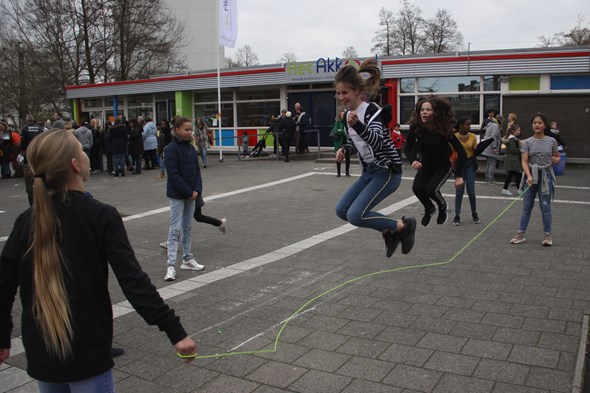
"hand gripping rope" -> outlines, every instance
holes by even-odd
[[[443,266],[450,264],[476,241],[508,211],[528,190],[531,187],[527,186],[524,190],[488,224],[459,250],[446,261],[400,267],[373,272],[348,280],[320,294],[309,300],[300,307],[289,317],[283,322],[279,331],[274,341],[274,345],[272,349],[263,349],[248,351],[239,351],[213,354],[211,355],[182,355],[177,353],[178,357],[184,359],[200,359],[215,358],[242,355],[252,355],[262,353],[276,353],[278,349],[279,339],[290,321],[312,304],[326,295],[355,282],[367,278],[384,274],[413,269]]]

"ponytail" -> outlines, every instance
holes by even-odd
[[[56,214],[53,198],[65,198],[67,185],[70,174],[71,159],[76,157],[79,143],[72,134],[64,130],[54,130],[41,134],[33,140],[27,151],[27,156],[35,175],[33,199],[33,215],[32,240],[28,251],[33,256],[33,314],[38,326],[47,351],[61,360],[69,358],[73,353],[72,347],[73,329],[71,311],[63,273],[68,271],[57,244],[59,220]]]

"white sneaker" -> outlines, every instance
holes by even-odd
[[[226,218],[222,218],[221,220],[220,218],[221,224],[218,228],[225,236],[226,232],[226,228],[227,220]]]
[[[166,280],[164,281],[174,281],[176,277],[176,274],[175,269],[172,265],[167,268],[167,272],[164,279]]]
[[[183,270],[198,270],[196,271],[203,270],[206,266],[199,264],[194,258],[188,261],[183,261],[181,268]]]
[[[501,194],[507,196],[512,196],[513,194],[512,192],[506,189],[502,189]]]
[[[167,241],[165,242],[163,242],[159,244],[160,247],[167,250],[168,248],[168,246]]]

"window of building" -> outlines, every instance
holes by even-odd
[[[144,95],[128,96],[127,99],[127,103],[128,107],[151,107],[153,102],[153,98],[151,94],[149,95]]]
[[[404,124],[408,122],[415,108],[415,96],[401,96],[400,99],[400,124]]]
[[[480,92],[480,76],[467,76],[465,77],[447,77],[425,78],[418,78],[418,92],[421,93],[450,92]]]
[[[198,103],[218,103],[218,94],[216,90],[215,91],[203,92],[198,92],[194,94],[194,100],[195,104]],[[233,101],[233,91],[227,90],[221,90],[221,101],[224,102]]]
[[[590,75],[572,75],[560,76],[554,75],[556,76],[551,76],[551,90],[569,90],[586,89],[590,89]]]
[[[493,76],[483,76],[484,84],[484,91],[500,91],[500,77],[499,75],[495,75]]]
[[[280,113],[280,104],[278,100],[276,101],[270,101],[248,102],[237,103],[237,115],[238,127],[265,127],[269,125],[271,115],[275,114],[276,115]]]
[[[520,90],[521,91],[540,90],[540,76],[511,76],[509,79],[509,89],[512,91],[516,91]]]
[[[416,82],[415,78],[402,78],[404,79],[400,79],[400,85],[399,83],[400,89],[400,93],[415,93],[415,90]]]
[[[195,118],[200,117],[205,119],[209,125],[217,127],[217,125],[214,125],[214,120],[218,111],[218,105],[216,101],[211,103],[199,104],[195,104]],[[232,101],[227,103],[221,103],[221,127],[234,127],[234,114],[233,105]]]
[[[105,98],[104,101],[104,106],[106,107],[113,108],[114,106],[114,100],[111,96],[111,98]],[[123,97],[119,97],[117,101],[117,104],[119,108],[125,107],[124,106],[124,101]]]
[[[277,88],[256,89],[250,88],[238,89],[236,92],[236,101],[253,100],[259,100],[280,99],[280,90],[277,86]]]
[[[100,98],[92,98],[86,99],[82,102],[84,102],[84,108],[102,108],[103,106],[103,99],[102,97]]]
[[[452,110],[455,115],[456,119],[468,118],[475,124],[479,123],[480,115],[480,95],[476,94],[463,94],[459,95],[444,95],[450,101]]]
[[[137,117],[142,116],[145,118],[154,118],[153,113],[153,109],[150,105],[150,107],[146,107],[128,108],[127,113],[127,118],[130,119],[139,118]]]
[[[494,109],[496,113],[500,113],[500,94],[488,94],[484,96],[484,107],[478,122],[472,122],[475,123],[481,123],[488,115],[488,111]]]

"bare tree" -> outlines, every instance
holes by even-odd
[[[243,67],[260,64],[257,56],[249,45],[246,45],[241,48],[237,49],[236,56],[236,61],[237,65]]]
[[[234,60],[232,57],[225,57],[225,67],[228,68],[232,68],[239,67],[239,66]]]
[[[445,9],[439,9],[434,17],[427,21],[424,33],[424,49],[426,53],[438,53],[452,51],[461,48],[463,45],[463,36],[458,30],[456,23],[449,12]]]
[[[398,36],[394,43],[394,47],[398,53],[403,55],[410,54],[418,54],[424,51],[423,45],[424,41],[424,36],[423,32],[424,20],[421,15],[422,11],[420,7],[412,4],[407,0],[402,0],[399,14],[395,21],[398,28]]]
[[[284,52],[281,56],[277,61],[277,63],[286,63],[297,62],[297,57],[295,53],[291,52]]]
[[[343,51],[342,56],[345,59],[357,58],[358,56],[358,55],[354,47],[353,46],[349,46]]]
[[[585,27],[583,26],[584,18],[582,15],[578,15],[577,21],[577,25],[567,33],[561,32],[550,35],[536,37],[540,42],[540,46],[544,47],[557,46],[585,46],[590,45],[590,23]]]
[[[390,56],[394,53],[393,44],[395,32],[395,19],[392,11],[386,10],[385,8],[381,8],[379,15],[379,24],[383,28],[377,31],[375,36],[373,39],[374,46],[371,50],[376,53],[386,56]]]

